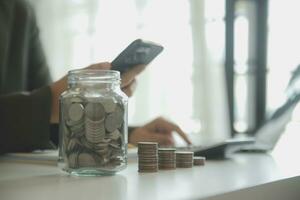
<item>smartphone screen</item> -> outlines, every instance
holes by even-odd
[[[141,39],[138,39],[134,41],[121,52],[112,62],[112,70],[117,70],[123,73],[130,69],[132,67],[136,65],[143,64],[147,65],[148,64],[159,54],[162,52],[163,48],[161,45],[150,41],[146,41]]]

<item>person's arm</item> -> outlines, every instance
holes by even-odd
[[[28,46],[28,53],[27,57],[28,57],[27,61],[28,69],[28,86],[29,90],[33,90],[50,84],[52,81],[44,50],[41,43],[39,33],[39,28],[38,28],[34,10],[33,9],[29,4],[28,6],[28,19],[29,17],[28,23],[29,23],[28,27],[29,31]]]
[[[40,149],[45,149],[50,148],[50,127],[51,123],[58,123],[59,115],[59,97],[61,93],[67,89],[67,79],[65,75],[63,78],[55,82],[48,87],[44,87],[31,92],[10,94],[0,96],[0,153],[23,151],[30,151]],[[108,69],[111,67],[110,63],[105,62],[91,65],[86,69]],[[131,86],[131,82],[126,85],[127,90],[132,95]],[[53,133],[57,135],[59,133]]]
[[[49,122],[51,107],[51,92],[49,87],[44,87],[31,92],[6,95],[0,97],[0,138],[1,136],[0,145],[0,153],[13,152],[19,152],[30,151],[38,149],[45,149],[50,148],[49,143]]]
[[[163,146],[173,146],[174,144],[173,132],[176,132],[188,145],[192,144],[191,141],[184,132],[179,126],[161,117],[160,117],[140,127],[129,127],[128,131],[129,133],[129,143],[135,145],[139,142],[156,142]]]
[[[51,107],[51,90],[47,85],[51,83],[51,78],[39,37],[39,34],[33,9],[29,4],[24,1],[7,1],[3,8],[7,13],[3,17],[9,22],[1,27],[8,32],[12,38],[9,47],[5,53],[6,57],[2,57],[2,60],[8,60],[5,66],[6,70],[3,70],[5,78],[1,81],[6,81],[4,85],[4,92],[0,96],[0,153],[22,151],[29,151],[37,149],[44,149],[49,147],[49,122]],[[11,78],[16,78],[16,85],[8,85],[13,83]],[[20,88],[28,92],[10,93],[14,91],[20,91]],[[24,85],[18,86],[19,82]]]

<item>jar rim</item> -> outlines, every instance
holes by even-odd
[[[73,83],[76,82],[120,82],[120,72],[118,71],[112,70],[92,69],[76,69],[74,70],[70,70],[68,73],[68,80],[71,84],[72,81]]]

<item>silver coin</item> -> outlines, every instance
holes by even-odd
[[[109,143],[110,147],[112,147],[114,149],[120,149],[121,148],[123,143],[119,141],[121,140],[120,139],[116,140],[111,140]]]
[[[85,137],[81,137],[79,140],[81,145],[87,149],[93,149],[94,147],[95,146],[91,143],[89,143]]]
[[[120,104],[117,104],[116,108],[115,109],[115,113],[118,113],[116,114],[123,118],[124,116],[124,106]]]
[[[95,144],[94,147],[96,149],[107,149],[109,144],[106,142],[100,142],[102,143]]]
[[[111,159],[117,158],[121,157],[125,154],[124,151],[123,151],[119,148],[113,148],[111,152],[111,153],[110,157],[111,155]]]
[[[121,137],[121,134],[119,130],[117,128],[116,130],[110,133],[109,133],[108,137],[111,139],[116,140]]]
[[[66,126],[71,127],[79,124],[81,121],[73,121],[68,118],[66,118],[65,121]]]
[[[77,166],[77,158],[78,154],[75,152],[71,154],[68,156],[68,166],[71,168],[76,168]]]
[[[83,121],[79,121],[76,123],[68,123],[66,122],[67,129],[69,133],[69,136],[72,137],[82,137],[84,135],[85,129],[84,123]]]
[[[69,152],[75,151],[76,149],[79,145],[79,141],[75,138],[71,139],[70,139],[68,143],[67,150]]]
[[[93,156],[94,155],[92,155],[88,153],[84,152],[82,153],[81,153],[78,155],[77,162],[78,167],[95,167],[97,164]]]
[[[101,100],[101,102],[104,108],[106,113],[110,113],[114,112],[117,106],[116,102],[112,99],[105,99]]]
[[[120,148],[119,144],[111,143],[109,145],[114,148],[120,149],[118,148]]]
[[[103,149],[99,149],[95,150],[95,154],[96,152],[98,156],[100,156],[104,158],[105,157],[106,158],[109,154],[109,149],[107,148]]]
[[[115,112],[113,113],[112,113],[108,115],[107,116],[105,120],[105,127],[108,132],[112,132],[121,127],[121,126],[123,122],[123,118],[120,114],[120,113]]]
[[[103,121],[105,117],[105,111],[103,105],[101,103],[91,102],[86,105],[85,110],[86,117],[92,121]]]
[[[78,138],[84,136],[85,132],[85,130],[83,129],[80,129],[72,131],[71,137],[74,137]]]
[[[75,121],[76,122],[82,119],[82,118],[84,114],[84,109],[82,105],[83,104],[77,103],[72,103],[69,107],[68,112],[68,116],[71,121]]]
[[[112,166],[112,167],[121,165],[123,162],[123,160],[121,158],[117,157],[116,158],[112,158],[110,159],[110,163]]]
[[[83,97],[77,96],[73,96],[75,97],[70,98],[70,102],[73,103],[83,103],[84,101]]]

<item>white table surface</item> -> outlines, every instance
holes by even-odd
[[[74,200],[93,199],[149,199],[153,200],[158,199],[208,199],[212,200],[243,199],[273,199],[300,199],[300,128],[300,122],[297,117],[297,121],[289,124],[286,132],[282,137],[271,154],[235,154],[230,159],[219,161],[207,161],[205,166],[197,167],[190,169],[180,169],[144,174],[138,173],[136,159],[131,158],[127,169],[114,176],[102,177],[76,177],[67,175],[58,168],[55,161],[48,161],[48,156],[53,159],[53,153],[43,157],[46,161],[35,161],[17,158],[12,156],[0,156],[0,200],[13,200],[17,199],[24,200],[51,200],[70,199]]]
[[[7,200],[13,199],[32,200],[37,199],[41,200],[45,199],[79,199],[150,199],[197,199],[215,196],[224,193],[262,184],[297,176],[300,175],[300,167],[299,160],[293,159],[289,159],[289,163],[276,161],[276,156],[268,154],[235,154],[230,159],[219,161],[207,161],[205,166],[198,166],[191,169],[179,169],[142,174],[137,172],[137,164],[134,158],[131,158],[127,169],[113,176],[101,177],[80,177],[70,176],[61,171],[56,165],[55,161],[34,161],[6,158],[8,157],[0,157],[0,199]]]

